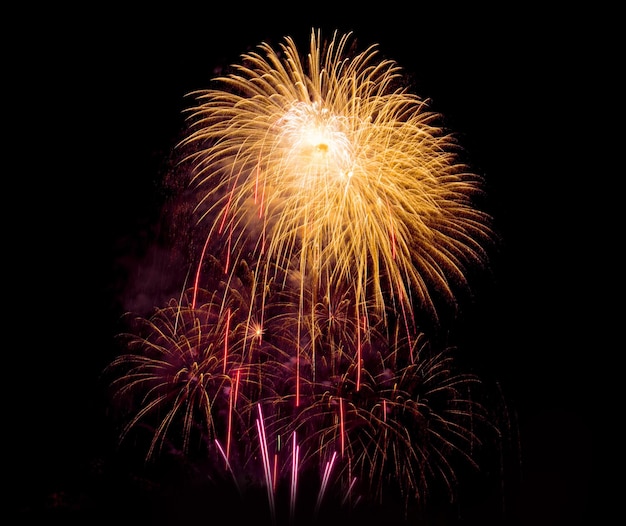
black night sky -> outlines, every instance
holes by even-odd
[[[585,340],[581,297],[585,286],[573,266],[581,263],[564,205],[571,180],[579,170],[569,140],[573,124],[566,102],[582,96],[580,44],[573,35],[554,33],[563,26],[560,15],[496,12],[446,4],[440,8],[416,6],[411,12],[363,6],[333,14],[330,6],[309,4],[292,11],[274,4],[252,9],[235,2],[231,7],[196,9],[157,8],[135,13],[114,10],[79,14],[75,23],[52,24],[38,34],[36,56],[43,61],[28,92],[34,116],[29,126],[31,157],[46,157],[37,174],[42,182],[36,198],[25,203],[35,217],[28,249],[28,307],[19,307],[29,319],[12,354],[23,353],[13,374],[20,379],[11,396],[15,419],[6,423],[18,448],[16,456],[8,449],[16,473],[9,478],[20,523],[57,517],[79,524],[125,519],[142,524],[224,523],[228,519],[227,502],[190,483],[180,469],[172,468],[168,489],[159,474],[144,471],[128,448],[118,452],[101,373],[118,351],[113,343],[123,311],[144,301],[137,293],[144,285],[148,296],[169,280],[139,267],[157,225],[163,197],[160,181],[167,170],[171,150],[183,131],[183,111],[191,101],[184,95],[207,86],[214,74],[263,41],[274,44],[291,35],[303,49],[313,27],[329,38],[333,30],[352,31],[360,47],[377,43],[383,55],[396,61],[406,72],[416,94],[429,99],[464,147],[474,170],[486,177],[489,206],[501,239],[493,253],[490,277],[482,277],[460,325],[469,364],[499,387],[511,417],[512,447],[504,453],[502,476],[491,473],[467,483],[458,506],[431,514],[432,524],[484,525],[583,525],[591,522],[595,471],[593,422],[588,418],[593,403],[588,392],[592,365],[577,358]]]

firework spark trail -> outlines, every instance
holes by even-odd
[[[260,402],[258,405],[258,410],[259,416],[256,421],[257,428],[264,470],[266,482],[266,487],[272,520],[275,522],[276,516],[274,485],[270,464],[267,439],[264,420]]]
[[[293,439],[292,452],[291,480],[290,491],[290,520],[292,523],[295,516],[296,500],[298,483],[299,461],[299,446],[297,443],[297,434],[295,430],[292,434]]]
[[[325,467],[323,476],[315,507],[315,512],[316,514],[320,511],[322,501],[325,495],[332,470],[337,456],[337,452],[333,452],[331,460],[327,462]]]
[[[352,496],[352,492],[357,481],[357,477],[353,477],[346,491],[342,500],[342,505],[345,505],[351,497]]]
[[[227,453],[225,453],[223,448],[218,440],[216,438],[215,444],[220,454],[225,462],[225,466],[227,470],[231,475],[233,481],[238,493],[241,494],[241,491],[238,484],[236,476],[228,459]]]
[[[229,393],[229,407],[228,418],[227,437],[226,460],[230,459],[231,439],[232,441],[233,416],[236,406],[240,380],[241,374],[241,370],[237,368],[234,384],[234,388],[232,384],[231,385]]]

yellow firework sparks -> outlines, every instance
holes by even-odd
[[[257,51],[245,54],[230,74],[215,79],[218,87],[193,93],[198,103],[190,111],[191,130],[181,145],[193,151],[185,158],[193,165],[193,182],[202,192],[198,209],[202,224],[209,224],[208,238],[221,243],[233,254],[253,254],[260,270],[267,263],[296,270],[305,288],[323,293],[316,284],[325,283],[329,290],[348,282],[357,296],[356,317],[361,318],[366,303],[381,312],[391,304],[402,309],[409,321],[416,307],[435,313],[433,291],[453,299],[453,284],[466,284],[466,265],[485,262],[484,241],[490,237],[489,216],[472,205],[483,181],[459,161],[457,140],[440,125],[440,116],[429,109],[428,103],[407,90],[400,67],[390,60],[380,58],[376,45],[352,54],[351,33],[323,42],[319,32],[312,31],[308,55],[301,57],[293,40],[288,36],[277,51],[264,42]],[[259,276],[259,284],[270,278]]]

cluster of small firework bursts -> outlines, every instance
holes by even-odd
[[[180,165],[190,175],[185,197],[195,201],[191,216],[199,218],[185,234],[190,253],[193,284],[184,286],[179,298],[141,318],[123,335],[129,351],[114,360],[110,369],[122,372],[113,380],[116,395],[130,404],[132,412],[121,437],[145,424],[152,428],[147,457],[159,455],[166,441],[177,442],[183,451],[203,449],[221,480],[228,479],[241,490],[243,480],[264,486],[273,517],[276,512],[276,494],[288,492],[291,517],[295,512],[302,477],[318,479],[317,509],[331,491],[350,507],[363,498],[382,501],[384,492],[395,491],[408,500],[422,501],[432,481],[440,480],[452,492],[457,456],[471,463],[476,421],[483,409],[469,394],[478,378],[456,371],[451,350],[435,351],[417,327],[416,317],[421,308],[432,312],[431,287],[453,294],[448,276],[463,282],[463,261],[480,259],[482,238],[488,237],[487,216],[471,208],[469,197],[478,187],[450,155],[451,139],[433,125],[433,114],[424,113],[424,104],[404,91],[389,87],[399,77],[397,68],[387,60],[375,65],[373,49],[351,57],[344,55],[349,38],[333,39],[324,50],[313,32],[307,71],[289,38],[280,55],[264,44],[265,58],[255,53],[244,56],[247,65],[222,80],[229,89],[201,92],[189,136],[181,145],[193,151]]]

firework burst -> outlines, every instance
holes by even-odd
[[[410,318],[416,306],[434,313],[433,290],[449,299],[454,298],[454,284],[466,284],[466,265],[485,262],[484,241],[490,237],[489,217],[472,205],[482,182],[459,161],[457,142],[440,124],[440,116],[429,110],[428,104],[407,90],[399,67],[392,61],[380,58],[375,46],[351,54],[351,35],[336,36],[324,46],[319,33],[312,32],[309,53],[302,59],[292,39],[287,38],[278,51],[262,43],[257,52],[247,53],[231,74],[215,79],[217,87],[194,93],[198,104],[189,110],[190,132],[180,146],[193,149],[186,159],[191,164],[192,182],[199,190],[199,224],[207,228],[207,240],[218,239],[230,254],[246,254],[250,249],[258,261],[270,261],[283,268],[296,262],[302,279],[317,282],[324,275],[330,290],[347,282],[354,288],[358,305],[372,305],[380,314],[390,302]]]
[[[384,501],[383,494],[387,491],[404,496],[406,507],[412,502],[423,503],[428,495],[432,484],[453,498],[456,481],[456,468],[461,460],[468,466],[475,466],[470,451],[480,443],[478,432],[486,415],[485,410],[471,395],[472,389],[481,383],[475,375],[455,372],[455,364],[450,349],[435,353],[423,338],[419,338],[411,357],[406,362],[399,357],[399,347],[387,356],[370,350],[364,366],[360,389],[352,380],[354,364],[347,364],[342,374],[325,377],[323,382],[307,382],[303,402],[295,411],[287,399],[267,401],[274,411],[266,417],[266,429],[274,436],[300,436],[299,453],[302,467],[320,466],[337,453],[335,473],[339,493],[347,496],[351,484],[357,481],[356,488],[373,500]],[[290,465],[286,463],[283,470],[289,474]]]

